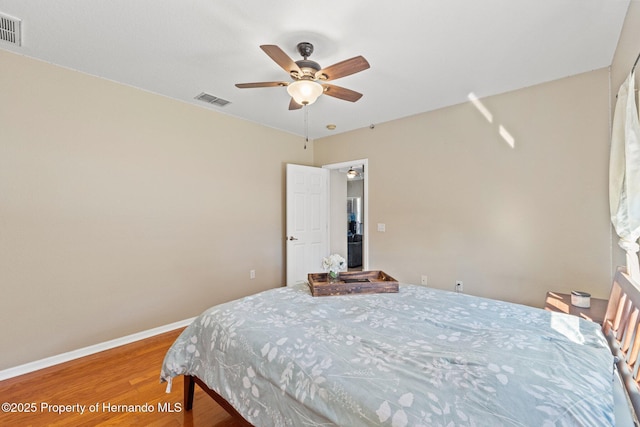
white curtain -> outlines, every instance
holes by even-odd
[[[620,238],[619,245],[627,252],[627,271],[633,277],[640,280],[640,273],[638,255],[639,246],[637,241],[640,236],[640,123],[635,94],[635,74],[633,70],[619,89],[613,122],[610,162],[610,187],[609,191],[611,219],[616,231]]]

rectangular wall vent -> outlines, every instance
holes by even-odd
[[[21,45],[21,35],[20,31],[21,25],[21,20],[11,17],[6,15],[0,14],[0,41],[7,42],[19,46]]]
[[[223,107],[230,103],[230,101],[208,94],[203,92],[204,93],[202,93],[195,97],[195,99],[215,105],[221,107]]]

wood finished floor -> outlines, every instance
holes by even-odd
[[[172,393],[165,393],[166,383],[159,384],[160,368],[167,350],[182,330],[180,329],[86,357],[0,382],[0,403],[35,404],[36,412],[26,413],[5,412],[5,406],[0,413],[0,426],[142,426],[184,426],[239,427],[238,423],[197,386],[192,411],[183,411],[183,380],[181,376],[174,379]],[[58,414],[47,410],[46,405],[86,405],[85,414],[75,413]],[[120,410],[110,411],[105,408],[111,405],[145,405],[155,408],[153,412],[128,412]],[[176,412],[159,411],[159,407],[164,408],[180,409]],[[89,412],[90,405],[97,405],[98,411]]]

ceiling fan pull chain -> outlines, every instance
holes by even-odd
[[[306,151],[308,140],[308,105],[304,105],[303,107],[304,111],[304,117],[305,137],[305,141],[304,148]]]

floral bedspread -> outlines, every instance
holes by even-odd
[[[181,335],[167,353],[161,372],[162,382],[183,374],[196,375],[237,409],[248,421],[257,426],[492,426],[614,426],[612,388],[613,358],[598,325],[576,317],[530,307],[412,285],[400,285],[400,293],[313,297],[305,285],[274,289],[210,308],[198,317]]]

